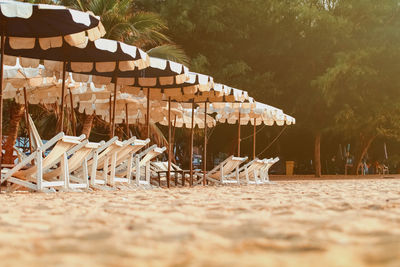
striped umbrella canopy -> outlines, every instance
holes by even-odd
[[[149,66],[149,58],[146,53],[134,46],[131,46],[117,41],[105,39],[98,39],[90,42],[89,38],[85,37],[85,42],[78,47],[67,44],[61,47],[42,49],[38,41],[31,49],[15,49],[6,44],[5,51],[7,55],[19,57],[22,67],[38,67],[40,59],[44,59],[44,65],[47,70],[62,74],[61,96],[65,94],[65,84],[67,71],[78,73],[84,73],[76,78],[89,77],[90,74],[94,74],[93,81],[101,84],[110,83],[113,76],[115,80],[114,89],[114,95],[117,89],[117,80],[121,73],[131,71],[144,69]],[[61,112],[61,131],[63,128],[63,112]],[[64,98],[61,98],[61,110],[63,110],[64,104]]]
[[[61,47],[66,44],[73,46],[82,44],[86,37],[92,40],[98,39],[104,35],[105,31],[99,19],[92,14],[82,12],[59,6],[23,3],[12,1],[0,1],[0,31],[1,39],[0,43],[1,47],[0,70],[0,141],[2,140],[3,101],[2,95],[3,93],[3,65],[9,63],[8,60],[14,61],[14,59],[5,58],[4,51],[6,45],[17,49],[30,49],[35,43],[39,43],[44,50],[53,47]],[[0,142],[0,150],[2,150],[2,142]]]
[[[183,109],[181,114],[177,115],[176,117],[174,116],[171,122],[171,124],[175,126],[174,127],[191,129],[192,125],[192,110],[190,109]],[[193,121],[194,127],[197,127],[201,129],[205,128],[205,126],[204,113],[200,112],[198,109],[194,109],[194,119]],[[207,127],[210,128],[216,126],[216,120],[212,117],[209,115],[207,115]],[[166,117],[165,116],[163,120],[159,122],[161,125],[168,126],[168,122]]]
[[[172,101],[184,103],[190,103],[194,115],[194,107],[196,103],[205,103],[217,101],[240,102],[247,100],[249,97],[247,92],[230,87],[222,84],[214,83],[213,78],[209,76],[197,73],[189,72],[189,79],[184,83],[177,85],[146,87],[128,87],[121,89],[128,93],[146,95],[149,102],[151,99],[166,100],[170,103]],[[168,126],[168,141],[169,145],[168,150],[168,166],[167,185],[169,185],[169,174],[172,150],[171,149],[171,116],[167,116],[170,123],[166,123]],[[191,132],[190,137],[190,157],[192,157],[193,143],[193,129],[195,126],[195,118],[192,116]],[[148,109],[147,114],[148,114],[146,123],[147,127],[147,137],[150,137],[150,126],[149,128],[150,113]],[[206,134],[204,134],[204,159],[206,155]],[[193,180],[193,167],[191,163],[190,169],[191,177],[191,185]],[[204,129],[205,133],[207,133],[207,127],[208,123],[206,123]],[[205,115],[204,121],[208,122],[206,113]],[[205,170],[207,161],[203,160]],[[147,106],[150,107],[150,101]],[[210,120],[211,124],[214,120]]]
[[[42,4],[34,4],[2,0],[0,3],[0,34],[7,37],[6,44],[16,49],[32,49],[36,42],[39,42],[42,49],[46,49],[54,47],[62,47],[65,43],[74,46],[84,43],[86,35],[91,40],[95,40],[102,37],[105,33],[105,29],[101,23],[99,18],[88,12],[83,12],[71,9],[61,6]]]
[[[208,110],[209,113],[217,113],[216,120],[221,123],[238,124],[238,156],[240,156],[240,141],[241,143],[240,131],[241,125],[248,125],[249,121],[253,126],[253,158],[255,158],[256,152],[256,126],[263,124],[270,126],[275,124],[279,126],[295,124],[295,119],[289,115],[285,114],[282,110],[269,105],[258,102],[251,98],[245,103],[210,103]]]

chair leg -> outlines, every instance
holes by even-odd
[[[106,185],[107,183],[108,185],[108,169],[109,161],[109,157],[107,156],[104,162],[103,175],[103,179]]]
[[[128,184],[132,183],[131,182],[132,176],[132,170],[133,160],[134,158],[132,154],[129,155],[128,165],[127,172]]]
[[[92,158],[93,165],[92,163],[91,173],[90,182],[93,187],[94,185],[95,187],[96,183],[97,167],[98,155],[97,151],[94,155],[93,160]]]
[[[69,178],[68,161],[67,155],[65,152],[62,157],[61,164],[61,178],[64,182],[64,189],[70,188],[69,187]]]
[[[139,187],[140,183],[140,161],[139,157],[136,157],[136,162],[135,166],[136,170],[136,182]]]
[[[83,176],[83,180],[86,185],[86,189],[90,188],[89,187],[88,172],[87,159],[85,158],[82,164],[83,174],[82,174]]]
[[[116,163],[117,153],[113,153],[111,159],[111,167],[109,180],[110,180],[109,182],[111,186],[115,186],[115,177]]]
[[[37,186],[39,191],[43,190],[43,178],[42,161],[43,161],[42,157],[42,153],[41,149],[38,149],[37,154],[37,158],[36,162],[37,166]]]

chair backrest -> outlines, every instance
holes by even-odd
[[[32,144],[31,144],[33,149],[35,150],[39,147],[41,147],[43,146],[43,142],[34,123],[34,122],[30,115],[28,113],[28,122],[29,120],[28,127],[30,128],[30,132]]]
[[[44,145],[42,147],[44,151],[53,144],[57,137],[58,139],[55,145],[48,155],[43,159],[42,164],[42,169],[45,170],[49,168],[55,164],[60,161],[62,155],[75,146],[80,144],[82,140],[82,136],[78,137],[70,136],[65,136],[61,132],[61,138],[59,134]],[[15,174],[16,177],[28,177],[36,173],[37,169],[36,164],[28,169],[20,171]]]
[[[151,165],[155,167],[155,171],[167,171],[167,169],[164,163],[165,162],[159,162],[153,161],[155,162],[151,162]]]
[[[228,174],[231,173],[244,162],[247,160],[247,157],[237,157],[231,156],[221,163],[215,168],[212,170],[217,169],[223,167],[223,170],[224,174]]]
[[[255,171],[256,169],[257,171],[263,168],[264,166],[264,161],[257,159],[254,160],[250,162],[252,163],[248,166],[248,171],[251,172]]]
[[[137,139],[134,140],[134,141],[130,143],[128,141],[127,143],[119,152],[118,150],[118,155],[117,164],[119,164],[124,161],[128,159],[134,154],[136,153],[144,147],[150,142],[150,139],[143,140]]]
[[[161,148],[154,146],[156,147],[153,147],[149,150],[147,152],[144,156],[140,161],[140,165],[142,166],[146,164],[153,159],[163,153],[166,149],[165,147]]]

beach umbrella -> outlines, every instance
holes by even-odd
[[[236,101],[244,101],[249,98],[247,92],[224,85],[220,84],[215,84],[212,77],[197,73],[188,73],[189,78],[186,82],[179,85],[174,85],[176,84],[147,88],[137,88],[137,90],[147,90],[148,94],[152,90],[152,95],[161,100],[168,100],[168,102],[190,103],[192,106],[192,110],[194,110],[194,106],[199,103],[205,103],[219,101],[235,102]],[[193,181],[193,167],[192,163],[193,159],[193,127],[191,127],[190,142],[191,143],[190,148],[190,166],[191,186]],[[203,164],[204,173],[206,169],[206,148],[207,139],[206,135],[207,131],[207,124],[204,128],[205,135],[204,139]],[[167,184],[169,187],[169,183],[171,160],[171,146],[170,144],[168,148],[169,154],[168,163]],[[171,116],[168,116],[169,120],[168,127],[168,143],[171,144],[171,121]],[[206,117],[204,121],[208,121]]]
[[[150,135],[149,121],[150,123],[150,115],[151,99],[168,102],[168,107],[170,107],[172,102],[181,102],[190,101],[196,96],[209,91],[213,84],[213,79],[209,76],[191,72],[187,72],[187,69],[183,69],[185,76],[181,75],[174,80],[170,79],[168,83],[148,84],[146,87],[128,86],[122,89],[122,91],[133,94],[140,94],[146,96],[147,100],[146,125],[147,139]],[[172,149],[171,144],[171,115],[167,115],[168,121],[168,162],[167,185],[169,187],[171,160]],[[192,158],[192,153],[190,153],[190,154]],[[191,172],[191,178],[192,176],[192,170]]]
[[[176,86],[185,82],[188,78],[188,68],[181,64],[173,61],[153,57],[149,57],[149,66],[142,70],[138,69],[121,73],[118,75],[123,82],[121,86],[121,91],[129,94],[143,96],[143,87],[150,88],[155,86],[159,87],[172,85]],[[149,136],[149,127],[148,125],[150,117],[149,113],[150,105],[150,90],[147,90],[147,100],[148,101],[147,106],[146,118],[147,126],[147,136]]]
[[[22,66],[28,67],[36,67],[40,59],[44,59],[44,65],[47,71],[53,71],[57,74],[61,73],[62,78],[61,97],[61,111],[64,106],[65,86],[67,72],[73,72],[72,76],[75,81],[92,82],[96,84],[110,84],[112,81],[114,85],[114,96],[117,89],[117,85],[126,82],[131,82],[135,79],[132,72],[135,72],[137,76],[139,71],[149,66],[149,58],[146,53],[134,46],[131,46],[118,41],[103,39],[98,39],[94,41],[85,38],[85,42],[78,47],[73,46],[66,44],[61,47],[43,49],[38,42],[32,49],[15,49],[10,46],[6,46],[5,50],[7,54],[20,57]],[[63,112],[61,112],[61,130],[63,129]],[[130,71],[129,75],[123,76],[122,73]],[[113,136],[113,125],[110,132]]]
[[[5,46],[8,46],[19,49],[31,49],[38,42],[43,49],[47,49],[51,47],[61,47],[66,44],[73,46],[79,45],[83,43],[86,36],[91,40],[97,39],[105,34],[104,28],[97,17],[91,14],[78,11],[60,6],[4,1],[0,1],[0,31],[1,39],[0,44],[1,48],[0,69],[0,153],[2,150],[2,144],[3,97],[3,65],[14,65],[16,59],[5,56]],[[0,155],[0,163],[1,161],[2,152]]]
[[[219,105],[238,105],[238,103],[242,103],[246,101],[249,101],[253,98],[250,98],[247,92],[239,89],[233,88],[229,86],[217,83],[214,83],[212,89],[209,91],[214,92],[219,92],[219,97],[202,98],[202,96],[193,99],[201,109],[204,113],[206,123],[207,121],[207,113],[214,113],[209,108],[211,104]],[[207,170],[207,142],[208,144],[207,135],[207,122],[204,128],[203,153],[203,173],[205,178]],[[203,185],[207,184],[206,183],[206,179],[203,179]],[[191,167],[192,169],[192,162]]]
[[[5,99],[19,98],[20,102],[16,99],[16,102],[25,105],[25,119],[27,127],[30,149],[32,153],[30,130],[28,120],[28,115],[29,113],[26,94],[27,88],[45,87],[45,88],[54,86],[57,82],[55,78],[51,76],[46,78],[45,73],[44,66],[40,66],[37,68],[24,68],[19,64],[19,60],[17,60],[16,65],[12,66],[5,65],[3,69],[3,83],[4,87],[3,94],[3,98]]]
[[[217,119],[220,123],[238,124],[238,146],[237,155],[240,156],[240,146],[241,140],[240,133],[241,125],[246,125],[250,122],[253,126],[253,158],[256,158],[256,129],[257,125],[265,124],[266,125],[271,126],[276,123],[278,126],[295,124],[295,119],[289,115],[285,114],[282,110],[269,105],[258,102],[251,99],[248,103],[236,103],[232,104],[228,103],[214,103],[209,107],[210,112],[217,112]]]

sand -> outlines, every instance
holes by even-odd
[[[36,193],[0,194],[0,266],[230,266],[400,266],[400,179],[370,180],[280,181],[272,185],[181,188],[127,191],[46,194]]]

